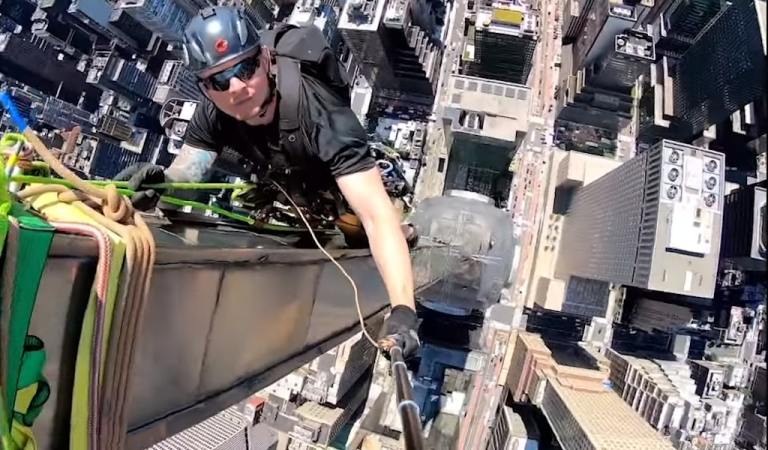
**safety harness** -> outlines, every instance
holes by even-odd
[[[283,185],[300,206],[308,206],[305,197],[308,189],[302,183],[315,175],[309,172],[309,163],[307,151],[314,145],[302,120],[302,113],[307,107],[303,102],[302,72],[306,71],[342,97],[349,97],[349,83],[340,67],[340,63],[328,45],[327,41],[320,30],[315,27],[300,27],[282,23],[262,33],[261,40],[263,45],[270,50],[273,62],[271,74],[277,92],[279,103],[279,143],[270,156],[266,165],[267,171],[261,176]],[[343,209],[340,196],[334,199],[337,210]]]

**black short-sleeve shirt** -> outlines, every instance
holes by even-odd
[[[365,131],[345,100],[311,76],[302,73],[300,100],[300,121],[308,144],[304,146],[308,156],[301,164],[308,165],[307,170],[325,172],[334,177],[365,171],[375,166],[375,161],[368,150]],[[193,147],[220,153],[224,147],[228,147],[252,161],[257,167],[266,164],[278,146],[279,138],[278,121],[279,113],[276,113],[274,123],[263,126],[252,126],[237,120],[217,109],[210,100],[204,99],[196,110],[186,132],[185,143]]]

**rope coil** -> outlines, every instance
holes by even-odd
[[[0,101],[35,152],[46,162],[53,171],[73,186],[75,190],[63,185],[50,184],[29,186],[18,193],[20,199],[32,202],[44,194],[55,193],[57,201],[74,206],[102,229],[119,238],[125,244],[125,262],[120,275],[119,290],[112,314],[110,330],[103,330],[105,321],[110,318],[104,317],[104,308],[99,308],[101,314],[96,316],[94,326],[94,350],[91,354],[91,367],[88,374],[79,374],[93,381],[88,393],[76,393],[72,395],[87,395],[88,410],[79,412],[87,414],[86,424],[76,423],[74,400],[70,447],[89,450],[124,449],[127,432],[127,401],[130,386],[128,382],[135,352],[137,336],[149,291],[155,258],[155,242],[151,232],[139,213],[135,211],[129,199],[121,194],[113,183],[100,187],[84,181],[62,164],[27,124],[13,103],[7,92],[1,92]],[[71,151],[75,144],[74,131],[67,136],[64,152]],[[39,211],[50,221],[62,222],[46,215],[46,205],[37,205]],[[105,331],[110,334],[103,349],[100,341]]]

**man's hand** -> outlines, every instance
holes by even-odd
[[[420,347],[420,343],[417,332],[418,324],[418,320],[415,311],[409,307],[404,305],[395,305],[390,314],[385,321],[381,329],[378,342],[382,350],[388,353],[391,348],[396,345],[400,345],[402,349],[404,359],[408,359],[416,355]]]
[[[154,208],[159,200],[164,191],[159,189],[147,189],[145,185],[165,183],[166,179],[165,174],[165,169],[161,166],[145,163],[137,163],[123,170],[114,177],[115,181],[128,181],[129,189],[135,191],[131,198],[134,207],[139,210],[144,211]]]

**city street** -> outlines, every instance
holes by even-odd
[[[466,0],[454,0],[447,24],[448,30],[445,45],[444,55],[439,75],[437,91],[435,95],[436,100],[433,109],[433,118],[428,125],[427,132],[427,140],[424,152],[425,156],[421,173],[415,189],[415,198],[417,202],[422,199],[442,195],[445,171],[447,166],[448,150],[446,146],[442,120],[443,107],[447,99],[447,91],[446,87],[453,68],[458,66],[463,48],[463,32],[464,16],[466,9]]]
[[[555,115],[554,106],[554,91],[559,78],[559,69],[553,65],[561,53],[560,34],[560,10],[562,6],[560,0],[541,0],[539,45],[534,58],[534,66],[528,83],[533,91],[529,131],[517,157],[519,162],[510,200],[518,199],[510,208],[513,215],[521,248],[517,269],[514,293],[521,294],[532,267],[533,257],[540,225],[547,171],[546,165],[551,149]],[[429,125],[422,171],[416,187],[416,201],[442,194],[448,157],[442,120],[443,107],[448,100],[446,85],[453,68],[458,66],[463,46],[463,19],[466,8],[465,0],[456,0],[449,17],[446,47],[438,85],[433,120]]]
[[[515,285],[512,291],[514,300],[524,298],[526,286],[531,273],[539,233],[542,221],[542,209],[544,205],[548,170],[546,165],[552,150],[552,137],[555,117],[554,104],[554,93],[559,77],[559,68],[554,66],[554,61],[558,60],[561,52],[560,33],[560,18],[562,6],[560,0],[542,0],[540,23],[540,43],[536,53],[534,69],[530,80],[534,93],[530,122],[529,132],[520,154],[518,168],[513,186],[512,198],[516,200],[511,208],[515,223],[515,227],[519,234],[518,241],[521,248],[515,276]]]
[[[558,60],[561,51],[560,36],[560,20],[562,5],[560,0],[541,0],[540,17],[540,32],[539,43],[535,57],[534,69],[531,75],[530,85],[534,93],[534,99],[532,111],[532,115],[544,118],[547,124],[552,124],[554,120],[554,91],[559,75],[559,68],[554,66],[554,62]]]

